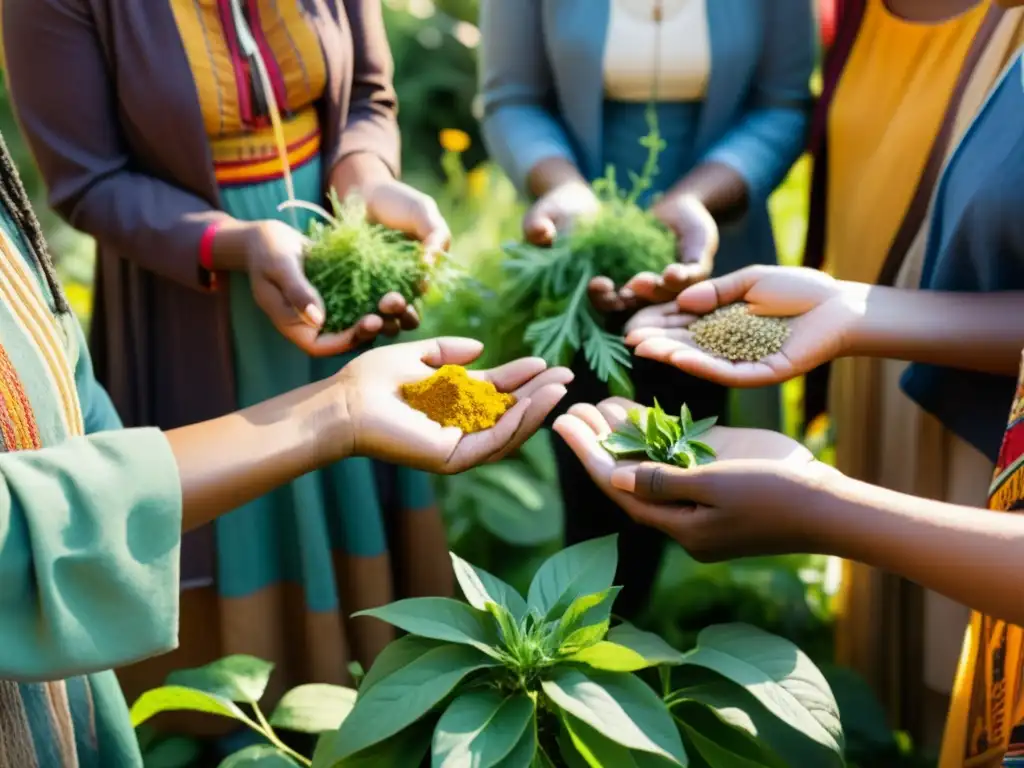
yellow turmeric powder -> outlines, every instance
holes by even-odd
[[[446,427],[456,427],[467,434],[489,429],[516,403],[515,396],[499,392],[493,383],[471,377],[464,368],[454,365],[444,365],[428,378],[421,381],[402,385],[400,394],[411,407],[424,413],[432,420]]]

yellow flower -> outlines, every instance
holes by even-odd
[[[472,170],[467,173],[466,181],[468,194],[472,198],[480,198],[485,195],[489,185],[488,171],[483,167],[479,167]]]
[[[89,287],[80,283],[75,282],[65,285],[65,295],[70,306],[77,316],[82,317],[88,317],[91,311],[92,299],[92,292]]]
[[[468,150],[471,144],[470,136],[465,132],[457,129],[445,129],[440,132],[440,141],[442,148],[449,152],[462,153]]]

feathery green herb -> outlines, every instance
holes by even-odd
[[[589,304],[586,286],[595,276],[607,276],[619,287],[642,271],[660,273],[677,258],[676,236],[656,218],[638,205],[639,196],[649,189],[658,172],[657,159],[664,147],[653,109],[648,111],[649,134],[640,141],[649,154],[641,174],[630,173],[630,189],[626,191],[619,184],[613,167],[592,186],[602,205],[597,216],[577,222],[571,232],[559,237],[551,248],[519,243],[505,247],[507,281],[501,303],[512,312],[529,308],[532,320],[522,335],[535,354],[553,365],[567,365],[581,348],[588,364],[601,381],[610,382],[614,392],[629,395],[633,391],[627,370],[631,368],[630,355],[619,336],[606,331],[604,318]]]
[[[423,257],[422,246],[401,233],[367,220],[365,206],[358,198],[349,197],[342,203],[332,191],[331,200],[333,216],[317,206],[301,204],[286,207],[301,207],[311,209],[325,220],[312,222],[310,229],[311,244],[306,255],[304,267],[307,278],[324,300],[326,319],[323,332],[337,332],[355,325],[363,316],[377,312],[380,299],[390,292],[400,293],[410,304],[421,296],[430,271]]]
[[[655,406],[647,408],[634,408],[629,412],[627,421],[618,429],[602,441],[602,446],[617,459],[648,459],[655,462],[674,465],[685,469],[714,461],[717,455],[713,448],[699,439],[717,423],[717,416],[694,422],[688,407],[684,403],[679,417],[669,416],[655,400]]]

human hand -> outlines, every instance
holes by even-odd
[[[715,462],[684,469],[666,465],[615,460],[602,446],[600,441],[624,422],[635,403],[613,397],[598,405],[576,404],[553,427],[575,453],[599,488],[637,522],[656,528],[679,542],[695,559],[704,562],[748,556],[813,551],[817,545],[812,517],[830,479],[838,473],[815,460],[805,447],[781,434],[765,430],[713,428],[700,438],[718,453]]]
[[[401,384],[422,381],[444,364],[467,365],[479,357],[483,350],[481,342],[463,338],[440,338],[378,348],[365,353],[349,364],[337,376],[337,399],[345,428],[326,437],[332,451],[342,444],[341,455],[365,456],[438,474],[452,474],[505,457],[539,429],[550,412],[566,393],[566,386],[574,377],[567,368],[548,369],[544,361],[536,358],[524,358],[487,371],[471,371],[470,375],[492,382],[499,391],[513,394],[518,402],[490,429],[467,435],[456,428],[446,428],[406,404],[400,393]]]
[[[399,232],[421,243],[428,263],[433,264],[437,257],[447,251],[451,244],[451,232],[433,198],[399,181],[390,178],[364,186],[360,193],[365,203],[368,218],[372,221]]]
[[[822,272],[806,268],[765,266],[753,266],[688,288],[672,303],[650,307],[636,314],[627,327],[626,343],[634,347],[636,355],[672,365],[688,373],[731,387],[758,387],[780,383],[805,373],[847,352],[856,323],[864,314],[867,286],[838,281]],[[747,302],[754,314],[789,318],[790,334],[780,351],[758,362],[732,362],[704,352],[695,345],[688,327],[698,317],[734,302]]]
[[[525,239],[532,244],[540,246],[550,246],[558,235],[568,231],[577,219],[596,214],[600,208],[600,202],[588,184],[581,181],[572,180],[554,187],[538,199],[530,208],[523,220],[523,230]]]
[[[281,221],[267,220],[252,224],[244,230],[244,257],[254,299],[282,335],[311,356],[320,357],[339,355],[372,341],[379,334],[394,335],[400,330],[412,330],[418,326],[419,320],[415,311],[399,293],[386,294],[378,304],[379,314],[366,315],[353,327],[337,333],[321,334],[325,318],[323,301],[306,277],[302,266],[308,239],[297,230]]]
[[[591,281],[589,288],[590,298],[595,307],[603,312],[631,311],[652,303],[661,303],[670,301],[691,284],[704,280],[710,276],[719,244],[719,230],[713,217],[699,200],[691,195],[666,196],[651,208],[651,213],[676,234],[678,241],[678,262],[667,267],[660,275],[650,272],[639,273],[624,286],[616,286],[608,277],[598,277]]]

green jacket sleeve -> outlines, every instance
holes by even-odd
[[[75,320],[74,325],[77,336],[79,351],[75,372],[76,387],[83,414],[85,433],[90,434],[105,431],[121,429],[123,424],[106,390],[96,379],[86,340],[80,324]]]
[[[0,679],[31,681],[59,679],[117,667],[172,650],[177,645],[181,492],[176,463],[165,436],[156,428],[104,432],[71,440],[55,448],[0,454]]]

